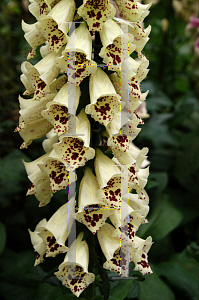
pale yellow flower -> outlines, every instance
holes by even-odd
[[[119,69],[121,64],[122,58],[122,54],[124,57],[124,54],[130,55],[135,49],[135,45],[132,44],[134,39],[133,35],[126,34],[122,31],[118,24],[112,20],[107,20],[104,24],[103,28],[100,32],[100,36],[102,43],[103,46],[99,54],[104,60],[103,60],[107,66],[108,64],[108,69],[113,71]]]
[[[60,253],[64,253],[68,251],[68,247],[65,246],[65,242],[67,239],[73,223],[74,219],[68,217],[71,213],[71,209],[72,205],[75,205],[75,197],[73,197],[65,204],[60,207],[53,215],[48,222],[44,219],[38,223],[36,227],[34,232],[29,230],[31,241],[35,250],[38,254],[35,263],[36,266],[43,261],[43,257],[45,253],[47,257],[54,257]]]
[[[56,63],[64,72],[68,74],[68,82],[73,84],[79,85],[83,79],[93,73],[97,70],[97,65],[95,61],[91,60],[92,46],[92,41],[91,36],[89,32],[85,23],[81,23],[79,27],[73,31],[69,39],[69,43],[66,46],[62,53],[61,57],[56,58]]]
[[[136,0],[115,0],[118,8],[124,18],[125,17],[127,20],[132,21],[138,21],[143,22],[144,18],[149,14],[149,9],[151,5],[151,3],[146,5],[142,4]]]
[[[108,76],[105,72],[103,72],[101,68],[98,67],[96,72],[90,76],[89,86],[90,98],[91,104],[87,105],[85,110],[87,114],[91,114],[92,117],[97,121],[102,124],[106,126],[112,121],[114,114],[115,114],[120,111],[121,104],[120,97],[116,92]]]
[[[71,114],[68,113],[68,102],[69,90],[68,83],[66,83],[59,91],[56,95],[53,100],[46,105],[47,109],[42,111],[42,116],[45,118],[53,125],[55,133],[59,135],[63,134],[68,132],[68,122],[69,118],[76,117]],[[74,95],[75,99],[74,103],[75,107],[74,112],[77,108],[79,103],[80,93],[80,89],[78,85],[75,90],[75,94]]]
[[[111,19],[115,16],[116,10],[109,0],[97,0],[99,1],[93,0],[84,0],[82,5],[78,8],[78,15],[82,17],[87,22],[90,31],[98,31],[102,30],[104,23],[106,20]]]
[[[142,26],[141,22],[130,22],[123,20],[124,19],[114,17],[114,20],[117,21],[119,26],[126,26],[126,29],[128,33],[133,35],[134,38],[133,43],[136,47],[135,49],[138,53],[142,51],[146,43],[148,42],[149,38],[150,37],[148,37],[151,31],[151,27],[150,25],[145,29],[142,28]]]
[[[68,253],[67,253],[63,263],[59,265],[59,271],[54,273],[59,280],[61,280],[63,285],[71,290],[74,295],[78,297],[82,293],[85,288],[95,280],[95,276],[93,273],[89,273],[88,271],[89,253],[89,249],[87,244],[86,241],[82,241],[84,233],[80,233],[76,239],[71,245],[69,249],[69,251],[74,252],[75,250],[76,256],[75,255],[76,259],[75,261],[70,261],[70,259]]]
[[[99,186],[96,178],[92,172],[90,168],[86,168],[82,179],[80,184],[78,200],[78,211],[76,214],[76,220],[86,225],[91,232],[95,234],[98,229],[104,224],[106,220],[113,212],[113,211],[103,205],[103,201],[99,201],[96,196],[96,193],[99,188]]]
[[[36,28],[37,23],[31,24],[29,24],[25,23],[22,19],[22,28],[25,33],[25,35],[24,36],[27,41],[31,47],[32,49],[29,53],[27,59],[33,58],[35,55],[35,51],[37,47],[45,42],[45,39],[41,32]]]

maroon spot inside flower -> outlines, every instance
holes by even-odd
[[[47,4],[45,3],[43,3],[40,7],[40,14],[41,16],[44,12],[46,8],[48,8]]]
[[[59,184],[63,181],[64,177],[64,175],[66,174],[62,173],[58,176],[56,176],[56,172],[54,171],[52,171],[51,175],[50,173],[50,178],[52,178],[56,184]]]
[[[100,20],[102,17],[101,11],[98,11],[96,18],[98,20]]]
[[[43,90],[45,88],[46,84],[44,81],[40,81],[42,82],[38,83],[37,88]]]
[[[80,153],[73,153],[71,157],[72,160],[76,160],[78,158],[79,154]]]
[[[54,236],[52,237],[48,236],[47,239],[48,244],[49,248],[54,244],[56,243],[56,241]]]
[[[143,268],[148,268],[149,266],[149,265],[146,261],[142,260],[136,264],[140,264]]]
[[[93,22],[93,27],[97,27],[97,29],[100,25],[100,23],[98,22],[94,23]]]
[[[94,18],[95,17],[95,13],[92,9],[92,11],[87,11],[87,16],[88,14],[89,18]]]

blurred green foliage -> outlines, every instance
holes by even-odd
[[[193,62],[194,55],[192,45],[185,33],[186,22],[177,16],[173,8],[171,0],[164,0],[153,6],[150,14],[146,19],[145,26],[152,24],[152,30],[149,41],[145,48],[144,53],[150,61],[150,71],[148,77],[141,85],[143,92],[149,89],[150,93],[147,99],[147,108],[150,115],[135,142],[139,147],[149,147],[150,174],[147,189],[150,199],[150,212],[148,217],[149,223],[141,226],[139,230],[140,237],[145,238],[150,235],[153,237],[154,243],[149,253],[149,262],[154,273],[145,277],[144,281],[132,280],[110,281],[110,295],[107,280],[107,272],[100,276],[96,270],[96,280],[93,287],[89,288],[83,292],[80,299],[101,300],[105,299],[114,300],[130,299],[147,300],[197,300],[199,296],[198,286],[199,282],[199,166],[199,100],[195,74],[199,71],[199,66]],[[21,28],[21,18],[29,23],[34,22],[25,5],[27,1],[13,0],[2,0],[0,4],[0,58],[1,70],[0,91],[1,107],[0,131],[1,135],[0,144],[1,153],[0,164],[0,188],[1,192],[0,205],[0,298],[7,300],[74,300],[75,298],[68,289],[64,288],[53,274],[63,259],[63,254],[55,258],[48,258],[42,266],[33,267],[35,257],[27,229],[34,230],[36,224],[44,217],[48,219],[65,200],[68,192],[62,191],[56,194],[50,204],[42,208],[38,208],[38,203],[34,196],[25,197],[26,191],[30,185],[21,159],[29,162],[42,154],[41,141],[34,141],[30,148],[22,151],[18,149],[21,143],[21,138],[13,132],[18,123],[18,93],[23,94],[23,87],[20,81],[20,64],[24,61],[30,48],[24,38]],[[130,276],[136,276],[131,270],[131,265]],[[95,288],[95,297],[90,296],[93,292]],[[164,27],[165,19],[168,26]]]

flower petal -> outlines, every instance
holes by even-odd
[[[74,117],[70,114],[68,114],[68,97],[69,92],[68,83],[66,83],[59,91],[52,101],[46,105],[47,109],[42,112],[43,117],[47,119],[54,126],[54,130],[58,135],[69,132],[68,131],[68,126],[69,124],[68,119]],[[79,103],[80,94],[80,90],[79,86],[76,86],[75,93],[73,96],[75,97],[75,110],[76,110]]]
[[[120,174],[120,170],[118,166],[108,157],[105,155],[97,148],[96,151],[96,156],[94,164],[95,168],[95,171],[100,188],[102,188],[106,186],[108,182],[112,177],[113,176],[117,174]]]
[[[138,237],[135,237],[135,247],[138,248],[134,255],[133,256],[132,261],[134,262],[135,266],[134,270],[137,271],[141,272],[142,275],[149,274],[153,273],[148,263],[147,254],[152,244],[152,239],[153,238],[149,237],[145,240],[142,239]]]
[[[99,188],[99,186],[96,178],[92,172],[89,168],[86,168],[84,176],[81,181],[79,190],[78,205],[79,208],[77,213],[76,214],[76,220],[86,225],[91,232],[95,234],[98,229],[104,224],[106,220],[113,212],[105,207],[102,206],[103,202],[100,203],[96,196],[96,192]]]
[[[111,122],[115,114],[120,111],[121,107],[120,96],[116,93],[114,88],[108,76],[105,72],[104,72],[98,67],[96,72],[90,76],[89,88],[91,104],[87,105],[85,110],[87,114],[91,114],[92,117],[103,125],[107,126],[109,122]]]
[[[90,32],[91,31],[101,31],[104,23],[107,19],[111,19],[115,16],[116,10],[113,5],[109,3],[109,0],[101,0],[97,1],[93,0],[86,0],[78,9],[78,13],[88,24]]]
[[[69,249],[69,251],[75,251],[76,249],[76,261],[69,261],[69,257],[67,253],[63,263],[59,266],[59,271],[54,273],[58,279],[62,281],[62,284],[70,289],[75,296],[79,297],[79,296],[83,291],[86,287],[94,281],[95,277],[96,276],[92,273],[88,273],[88,265],[89,253],[88,246],[86,242],[87,241],[82,241],[83,235],[83,233],[80,233],[77,238],[71,245]]]
[[[75,207],[75,197],[72,197],[69,201],[60,207],[53,215],[49,220],[45,226],[46,229],[52,233],[55,238],[57,243],[63,246],[65,246],[65,242],[67,239],[71,229],[74,220],[71,215],[72,215],[73,207]]]
[[[49,50],[58,53],[61,47],[68,43],[69,37],[62,32],[58,27],[57,23],[53,19],[53,18],[47,16],[47,17],[42,20],[38,23],[36,27],[39,31],[44,37],[48,42]]]

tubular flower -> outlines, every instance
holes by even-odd
[[[149,39],[148,35],[149,36],[151,30],[151,26],[150,25],[145,29],[142,28],[142,26],[141,22],[132,22],[130,23],[122,19],[118,18],[115,17],[114,20],[117,21],[119,26],[126,25],[128,29],[129,34],[131,34],[134,38],[133,43],[136,47],[135,49],[138,53],[142,51],[146,43],[147,43]]]
[[[70,221],[68,222],[68,216],[71,212],[70,207],[75,204],[75,199],[74,197],[69,200],[69,202],[60,207],[49,220],[48,222],[44,219],[38,223],[36,227],[34,232],[29,230],[31,241],[35,250],[38,254],[35,262],[35,266],[44,261],[43,260],[43,255],[46,254],[46,257],[54,257],[60,253],[64,253],[68,251],[68,247],[65,246],[65,242],[67,239],[72,226],[74,220],[71,218],[69,218]],[[70,201],[70,206],[69,204]]]
[[[152,244],[152,239],[153,238],[149,237],[145,240],[142,239],[136,236],[135,239],[135,247],[136,251],[132,254],[132,261],[134,262],[135,266],[134,270],[136,271],[140,271],[143,275],[152,273],[152,271],[148,263],[147,256],[148,251],[149,251]]]
[[[144,5],[140,3],[136,0],[115,0],[115,1],[120,12],[127,20],[132,21],[141,21],[141,23],[144,19],[149,13],[148,9],[150,8],[151,4],[152,3]]]
[[[103,46],[99,54],[104,60],[104,62],[108,65],[108,69],[113,71],[118,69],[120,67],[122,59],[121,57],[122,53],[124,56],[123,49],[121,49],[127,45],[128,45],[128,55],[130,55],[135,49],[135,45],[132,44],[134,38],[132,35],[124,34],[124,33],[116,23],[112,20],[107,20],[104,25],[102,30],[100,31],[100,35]]]
[[[116,230],[113,232],[113,236],[117,236],[119,239],[122,235],[122,240],[127,242],[129,241],[134,242],[134,240],[135,234],[144,219],[144,217],[141,210],[136,210],[132,209],[132,207],[125,202],[121,202],[121,210],[115,210],[113,214],[110,217],[111,223],[115,226]]]
[[[96,196],[96,193],[99,188],[99,186],[96,178],[92,172],[91,169],[87,168],[86,167],[84,176],[80,184],[79,194],[78,205],[79,208],[77,213],[76,214],[76,220],[86,225],[91,232],[95,234],[101,227],[105,222],[108,217],[114,212],[110,210],[110,209],[103,205],[103,202],[100,203]]]
[[[97,121],[103,125],[107,126],[112,120],[114,115],[115,114],[120,111],[120,108],[121,104],[119,95],[116,92],[107,74],[100,69],[102,68],[98,68],[96,72],[90,76],[89,88],[91,104],[87,105],[85,110],[87,114],[91,114],[92,117]]]
[[[67,253],[55,274],[65,287],[69,288],[75,296],[79,297],[83,290],[96,279],[92,272],[88,272],[90,244],[90,257],[95,258],[95,270],[99,267],[100,262],[94,252],[99,253],[95,247],[100,247],[106,259],[102,267],[127,278],[129,262],[133,262],[135,266],[134,270],[144,275],[152,273],[148,261],[148,252],[152,244],[152,238],[142,239],[137,236],[141,224],[148,223],[147,218],[149,210],[149,198],[145,190],[149,173],[148,148],[139,149],[133,143],[141,129],[140,125],[144,124],[142,119],[148,117],[145,102],[148,92],[142,93],[141,83],[148,73],[149,62],[142,52],[148,40],[151,27],[144,28],[143,21],[149,12],[150,4],[144,5],[136,0],[115,0],[114,7],[109,0],[83,0],[83,5],[76,0],[30,0],[29,10],[37,20],[33,25],[22,22],[25,37],[31,48],[27,59],[33,58],[39,45],[41,58],[35,65],[25,60],[21,66],[21,81],[25,88],[23,96],[19,96],[20,110],[19,124],[16,129],[24,140],[20,149],[27,148],[36,139],[46,136],[42,143],[44,154],[31,162],[23,162],[31,184],[26,195],[35,195],[40,206],[51,205],[50,201],[54,193],[64,189],[68,190],[70,200],[59,208],[47,222],[45,218],[39,222],[34,231],[29,231],[32,244],[37,254],[35,266],[44,261],[44,257],[54,257],[60,253]],[[116,10],[121,14],[123,19],[115,18]],[[78,235],[76,239],[74,223],[76,221]],[[90,271],[94,265],[90,263]]]
[[[55,79],[59,73],[60,69],[56,65],[54,60],[56,56],[56,54],[54,53],[50,53],[44,57],[41,61],[34,66],[27,62],[22,63],[21,68],[21,69],[23,73],[21,76],[21,80],[24,84],[27,89],[26,93],[24,94],[29,95],[33,93],[34,93],[34,97],[33,98],[34,100],[38,100],[44,96],[45,96],[47,92],[50,92],[50,85]]]
[[[79,297],[79,296],[86,287],[94,281],[95,277],[94,273],[89,273],[88,271],[89,251],[87,243],[84,241],[82,241],[84,233],[80,233],[77,238],[71,245],[69,249],[69,251],[73,252],[74,250],[76,253],[76,261],[72,262],[69,258],[69,257],[68,253],[67,253],[63,263],[59,266],[59,271],[54,273],[60,281],[61,280],[63,285],[70,289],[75,296]]]
[[[32,48],[28,55],[27,59],[33,58],[35,55],[35,51],[37,47],[45,42],[45,39],[42,34],[36,27],[37,23],[29,25],[23,21],[22,22],[22,28],[25,33],[25,35],[24,36],[27,41],[31,47]]]
[[[29,179],[32,183],[31,187],[28,190],[27,195],[35,195],[38,200],[41,204],[38,206],[43,206],[49,203],[52,196],[52,192],[50,189],[50,181],[47,175],[42,172],[38,166],[38,164],[42,162],[42,160],[48,156],[50,154],[46,154],[41,157],[37,159],[34,161],[27,163],[23,161],[24,164],[26,169],[27,174]]]
[[[44,0],[30,0],[31,3],[28,8],[29,8],[30,13],[34,16],[37,20],[42,18],[42,17],[46,15],[50,12],[51,8],[51,6]]]
[[[101,248],[107,260],[103,265],[104,268],[116,273],[119,275],[128,276],[127,272],[128,268],[128,264],[131,260],[131,256],[129,256],[129,248],[130,248],[128,243],[124,243],[121,248],[121,243],[120,238],[116,237],[114,237],[115,233],[115,228],[111,225],[107,223],[98,231],[97,235]]]
[[[104,23],[107,19],[111,19],[115,16],[116,10],[113,5],[109,3],[111,1],[107,0],[97,0],[99,1],[93,0],[83,0],[84,4],[81,5],[78,9],[78,13],[87,23],[89,27],[89,30],[98,31],[102,30],[103,25]]]
[[[58,134],[58,135],[63,134],[68,132],[68,120],[73,117],[75,117],[73,115],[68,113],[68,83],[66,83],[59,91],[51,102],[46,105],[47,109],[42,111],[42,113],[43,117],[47,119],[53,126],[54,128],[54,132]],[[75,102],[76,105],[75,110],[75,112],[77,108],[79,103],[80,93],[80,89],[78,85],[76,88],[75,94],[74,96],[76,101]]]
[[[104,204],[111,208],[119,209],[121,205],[121,198],[122,194],[121,187],[122,175],[119,168],[111,159],[106,156],[98,149],[97,149],[96,153],[95,166],[95,170],[97,178],[100,188],[97,192],[97,197],[104,202]]]
[[[106,223],[97,233],[98,239],[103,252],[107,260],[103,265],[104,268],[114,272],[120,275],[127,276],[127,271],[128,261],[133,261],[135,265],[134,271],[140,271],[143,275],[152,273],[151,269],[148,263],[147,254],[152,244],[152,240],[150,236],[145,240],[139,238],[135,236],[133,244],[131,241],[128,245],[125,241],[121,247],[120,238],[114,237],[115,228],[111,225]]]
[[[48,41],[50,50],[55,52],[57,53],[62,46],[68,42],[69,38],[67,34],[69,30],[69,24],[73,19],[76,5],[74,0],[62,0],[56,5],[52,8],[52,9],[46,16],[42,18],[36,26],[39,31],[41,32],[45,39],[46,40]]]
[[[67,73],[70,72],[68,75],[68,82],[73,83],[79,85],[83,79],[93,73],[97,70],[97,66],[95,61],[91,60],[92,46],[92,41],[91,36],[87,28],[85,23],[82,23],[71,35],[68,44],[62,53],[62,56],[56,59],[57,65]]]
[[[80,166],[83,166],[86,162],[94,157],[95,153],[94,149],[89,147],[90,137],[90,124],[83,108],[80,113],[77,117],[77,125],[76,129],[77,135],[75,136],[64,135],[60,136],[60,142],[53,145],[53,151],[50,153],[49,158],[54,158],[64,165],[67,171],[72,171]]]

